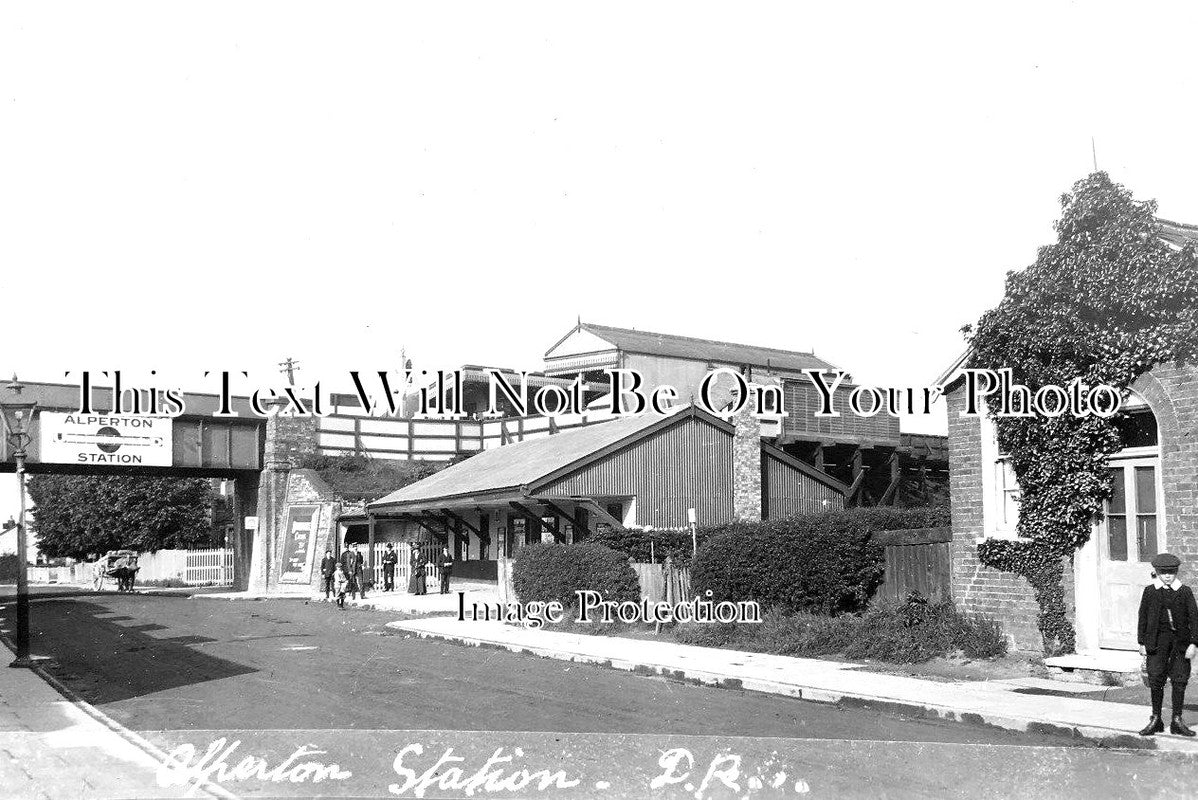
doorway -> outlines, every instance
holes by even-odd
[[[1165,549],[1159,457],[1113,458],[1109,468],[1113,481],[1113,497],[1104,504],[1104,516],[1095,527],[1098,563],[1099,645],[1104,648],[1137,650],[1137,616],[1139,600],[1144,586],[1151,581],[1151,558]]]

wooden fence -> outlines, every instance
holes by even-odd
[[[885,580],[874,595],[873,602],[903,602],[912,590],[931,600],[949,599],[951,592],[951,528],[925,528],[885,532],[881,537],[885,544]]]
[[[642,599],[652,603],[662,601],[674,603],[689,599],[691,590],[689,568],[657,563],[634,563],[632,565],[639,579]]]

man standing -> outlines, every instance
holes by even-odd
[[[321,563],[321,574],[325,595],[325,599],[328,600],[333,592],[334,586],[334,579],[338,564],[332,553],[332,550],[326,550],[326,553]]]
[[[360,550],[360,545],[354,544],[354,555],[353,574],[355,587],[362,599],[366,599],[366,592],[368,585],[367,577],[365,567],[365,559]]]
[[[346,578],[346,592],[352,596],[356,596],[357,589],[355,577],[356,571],[356,554],[352,546],[347,545],[341,556],[340,561],[341,568]]]
[[[382,558],[384,585],[383,591],[395,591],[395,574],[398,556],[391,543],[388,543]]]
[[[1172,554],[1162,553],[1153,557],[1154,581],[1144,589],[1139,611],[1138,634],[1141,655],[1145,657],[1152,711],[1149,723],[1139,734],[1149,736],[1165,731],[1162,716],[1164,689],[1167,680],[1172,686],[1172,717],[1170,733],[1191,737],[1196,735],[1182,720],[1185,691],[1191,671],[1191,659],[1198,655],[1198,605],[1190,588],[1176,579],[1181,560]]]
[[[448,547],[443,547],[439,565],[440,569],[441,589],[442,594],[449,594],[449,585],[451,572],[454,562]]]

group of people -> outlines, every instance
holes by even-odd
[[[338,605],[343,607],[347,593],[355,599],[359,594],[365,599],[367,589],[371,587],[371,582],[366,575],[366,561],[357,544],[343,551],[340,559],[334,558],[331,550],[326,550],[326,554],[321,564],[321,572],[326,601],[333,595]]]
[[[321,565],[321,572],[326,600],[333,596],[339,606],[344,607],[346,596],[365,598],[367,589],[373,587],[373,582],[367,575],[366,559],[360,550],[360,546],[356,544],[344,552],[340,559],[334,558],[331,550],[327,550]],[[427,594],[426,569],[429,562],[420,548],[414,547],[412,551],[408,589],[409,593],[420,595]],[[395,591],[395,572],[399,557],[392,543],[388,543],[382,557],[384,592]],[[448,547],[443,547],[436,564],[440,579],[441,594],[449,594],[449,583],[454,561]]]

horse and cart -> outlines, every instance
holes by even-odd
[[[118,592],[132,592],[135,578],[138,568],[138,552],[130,550],[110,551],[100,558],[95,564],[94,586],[97,591],[102,590],[105,577],[114,580]]]

